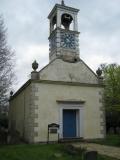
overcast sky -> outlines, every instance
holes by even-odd
[[[15,70],[17,77],[17,81],[16,85],[15,90],[19,88],[24,82],[29,79],[30,73],[32,70],[31,66],[32,62],[36,59],[39,64],[39,69],[40,69],[49,62],[49,44],[48,40],[49,32],[49,25],[47,17],[53,7],[56,3],[61,3],[61,0],[4,0],[0,0],[0,14],[3,14],[5,24],[7,28],[8,43],[15,52],[15,56],[16,60]],[[116,63],[120,64],[120,0],[65,0],[65,4],[76,8],[80,9],[79,16],[78,16],[80,36],[80,58],[82,59],[95,71],[99,65],[99,64],[104,63]]]

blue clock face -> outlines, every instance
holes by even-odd
[[[66,33],[64,34],[62,34],[61,37],[61,47],[71,49],[75,49],[76,47],[75,42],[75,38],[74,34],[70,34]]]

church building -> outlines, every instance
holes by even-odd
[[[95,73],[90,69],[80,57],[79,44],[79,37],[80,33],[78,30],[78,15],[79,9],[73,8],[65,5],[63,0],[62,0],[61,4],[56,4],[48,16],[50,28],[49,43],[49,64],[47,65],[39,71],[37,71],[38,65],[36,61],[32,64],[33,71],[31,73],[31,77],[15,94],[11,94],[10,100],[9,119],[9,130],[12,132],[18,132],[21,138],[23,138],[26,142],[30,143],[34,143],[52,141],[61,141],[65,139],[69,140],[74,139],[90,139],[105,138],[105,115],[102,97],[103,97],[103,91],[104,87],[103,82],[101,75],[101,70],[99,70]]]

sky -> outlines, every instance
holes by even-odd
[[[17,78],[14,86],[14,90],[16,90],[28,80],[30,76],[32,69],[31,64],[35,59],[39,64],[39,70],[47,64],[49,63],[49,43],[48,39],[49,35],[49,22],[47,18],[48,15],[56,3],[61,3],[61,0],[4,0],[0,0],[0,12],[3,16],[5,25],[7,29],[7,36],[8,44],[15,52],[14,62],[15,66],[15,73]],[[78,17],[80,36],[80,42],[79,40],[80,48],[80,58],[85,61],[90,68],[94,71],[96,71],[99,65],[103,63],[116,63],[120,64],[120,0],[65,0],[65,5],[80,9]]]

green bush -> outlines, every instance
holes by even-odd
[[[4,114],[0,114],[0,127],[6,128],[7,130],[8,126],[8,117]]]

